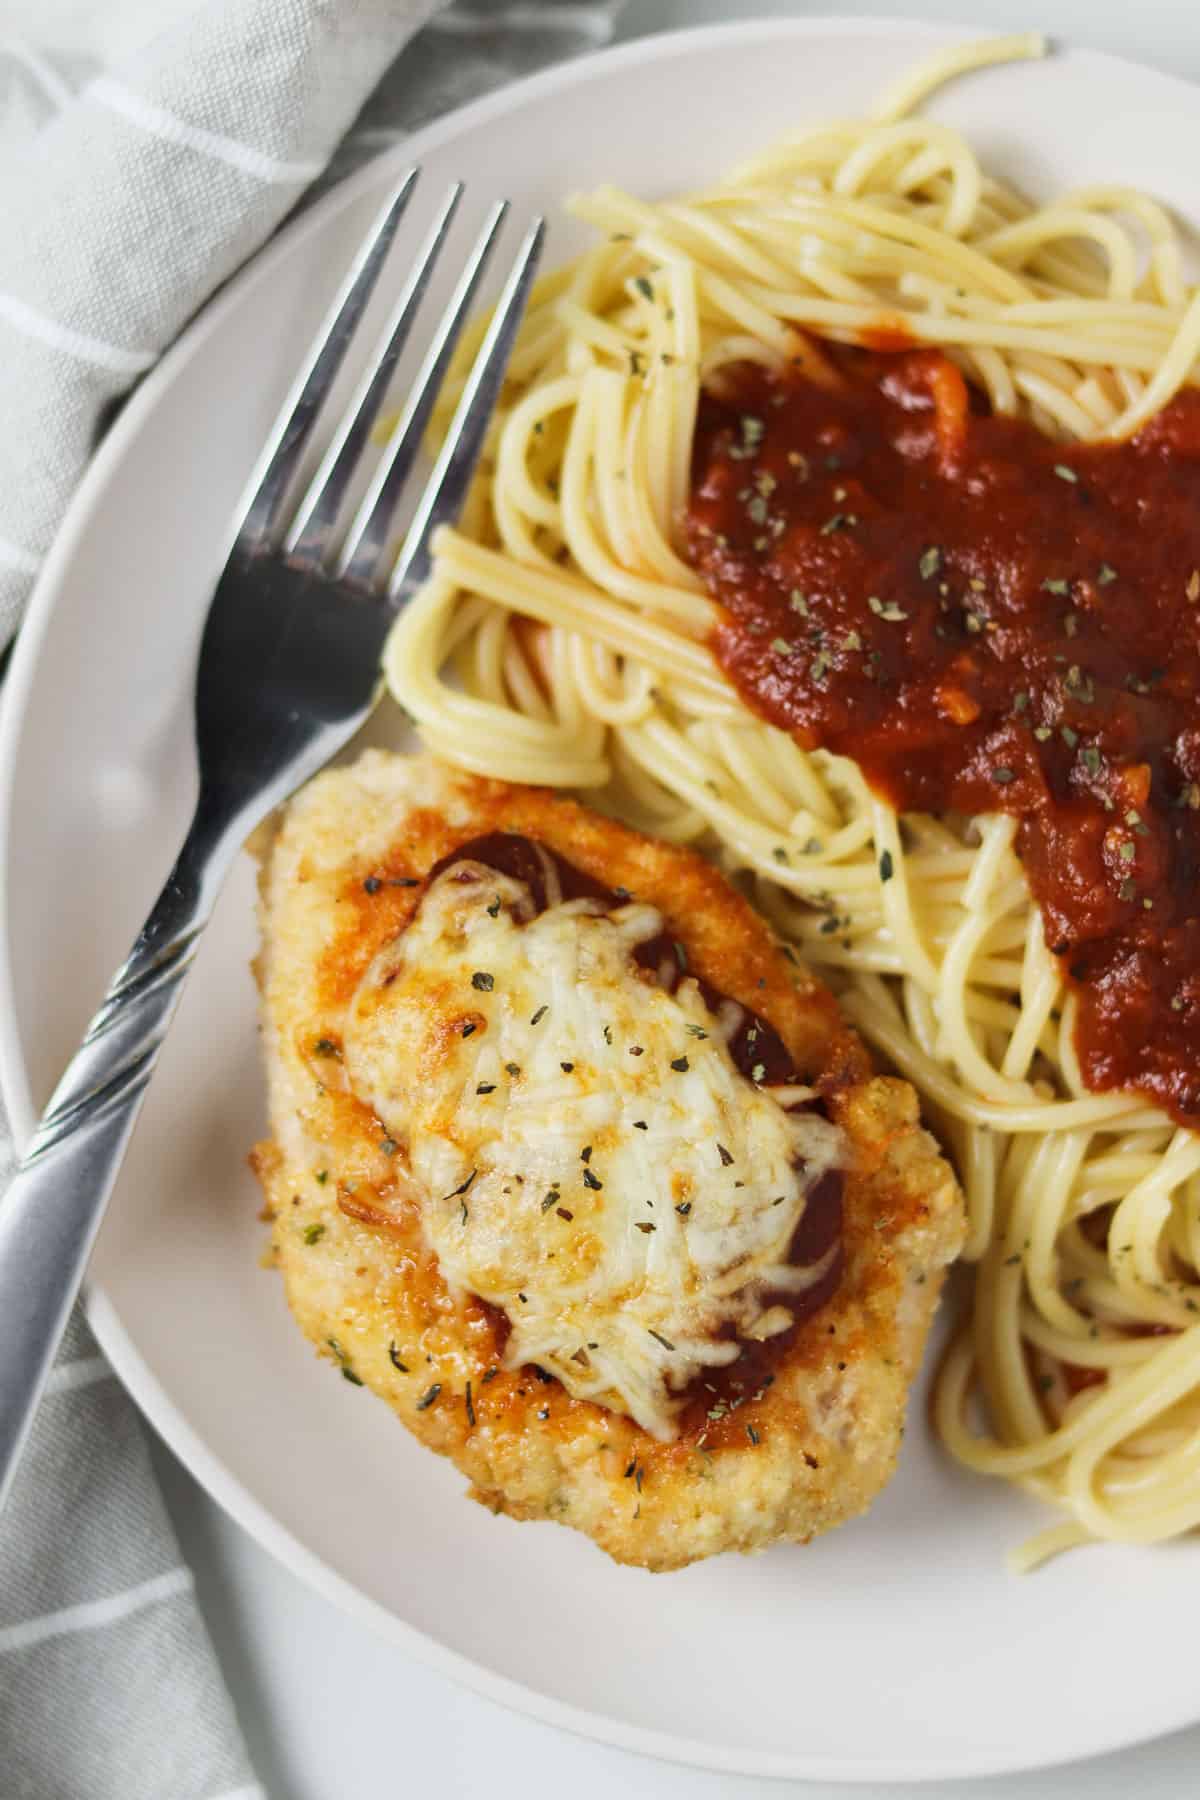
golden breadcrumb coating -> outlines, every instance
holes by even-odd
[[[463,1470],[478,1501],[518,1519],[554,1519],[586,1533],[619,1562],[669,1571],[724,1550],[756,1551],[778,1541],[804,1541],[863,1511],[893,1473],[908,1394],[947,1266],[962,1245],[962,1201],[951,1170],[919,1121],[916,1095],[906,1082],[873,1075],[866,1051],[813,974],[785,957],[767,925],[721,875],[696,854],[649,839],[553,793],[465,776],[431,759],[368,752],[356,765],[322,774],[289,805],[263,858],[259,966],[273,1138],[253,1151],[290,1307],[320,1352],[386,1400],[412,1432]],[[690,1404],[670,1442],[531,1370],[502,1367],[504,1322],[492,1307],[448,1289],[422,1227],[420,1204],[377,1116],[347,1088],[339,1050],[349,1008],[367,966],[413,915],[431,865],[470,839],[498,829],[534,838],[609,887],[623,887],[660,911],[696,974],[767,1020],[821,1092],[851,1147],[844,1191],[844,1272],[834,1297],[784,1339],[749,1350],[735,1369],[746,1377],[732,1404]]]

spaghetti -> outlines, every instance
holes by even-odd
[[[972,45],[918,69],[869,118],[803,129],[712,191],[654,205],[608,188],[571,203],[602,235],[594,248],[538,284],[510,369],[510,382],[460,527],[439,534],[432,578],[398,623],[387,653],[388,684],[431,748],[457,766],[514,781],[570,788],[648,832],[702,849],[748,884],[758,905],[827,979],[860,1032],[919,1089],[927,1115],[957,1160],[968,1202],[974,1305],[939,1374],[935,1418],[944,1443],[968,1467],[1007,1478],[1064,1509],[1066,1517],[1023,1547],[1020,1567],[1091,1537],[1149,1543],[1200,1525],[1200,1137],[1138,1094],[1089,1090],[1076,1056],[1076,998],[1048,947],[1017,850],[1018,820],[995,812],[898,815],[847,757],[810,749],[747,709],[708,648],[722,615],[685,547],[701,395],[722,392],[749,363],[818,383],[837,379],[828,343],[938,347],[998,415],[1027,420],[1062,442],[1129,437],[1197,375],[1200,297],[1186,279],[1180,236],[1160,206],[1137,192],[1100,185],[1037,209],[984,173],[961,137],[911,111],[940,82],[988,63],[1044,53],[1032,36]],[[439,405],[453,407],[474,342],[467,342]]]

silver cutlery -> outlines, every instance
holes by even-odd
[[[545,226],[535,218],[520,245],[449,428],[395,561],[386,555],[397,507],[413,473],[435,399],[509,209],[506,201],[492,207],[436,328],[410,393],[342,542],[335,527],[463,194],[452,187],[423,245],[304,498],[285,516],[285,502],[318,417],[385,267],[419,172],[412,170],[392,194],[371,228],[282,410],[256,472],[249,501],[210,605],[196,674],[195,729],[199,784],[195,813],[168,881],[50,1100],[0,1207],[0,1507],[3,1501],[163,1042],[226,873],[250,831],[348,742],[370,714],[379,691],[381,653],[394,616],[429,573],[432,536],[463,504],[534,276]]]

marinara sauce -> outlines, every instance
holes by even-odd
[[[859,350],[834,353],[828,381],[745,366],[701,404],[688,526],[692,555],[723,611],[713,650],[751,709],[793,732],[800,743],[853,757],[874,789],[901,811],[1012,813],[1020,822],[1017,843],[1050,945],[1079,996],[1076,1049],[1089,1088],[1138,1090],[1187,1125],[1200,1125],[1200,391],[1186,389],[1129,441],[1066,447],[1026,423],[988,413],[940,352]]]

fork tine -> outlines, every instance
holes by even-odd
[[[238,532],[237,544],[247,550],[257,547],[272,527],[283,495],[296,470],[319,411],[333,383],[351,339],[380,276],[398,226],[420,172],[416,167],[408,171],[376,217],[292,386],[261,457],[255,474],[253,493]]]
[[[319,466],[284,539],[284,549],[290,561],[301,567],[319,568],[324,558],[329,534],[345,496],[346,490],[380,409],[426,291],[433,269],[465,187],[458,181],[451,188],[418,256],[415,264],[336,433]]]
[[[506,368],[534,279],[544,238],[545,222],[540,216],[531,225],[512,267],[485,338],[474,363],[445,440],[404,541],[389,584],[389,596],[399,602],[427,579],[431,564],[431,539],[439,524],[456,517],[462,508],[491,417],[501,392]]]
[[[421,440],[444,376],[509,206],[506,200],[494,204],[414,382],[408,400],[346,536],[335,569],[337,577],[366,588],[373,585],[382,552],[386,546],[392,514],[419,451]]]

